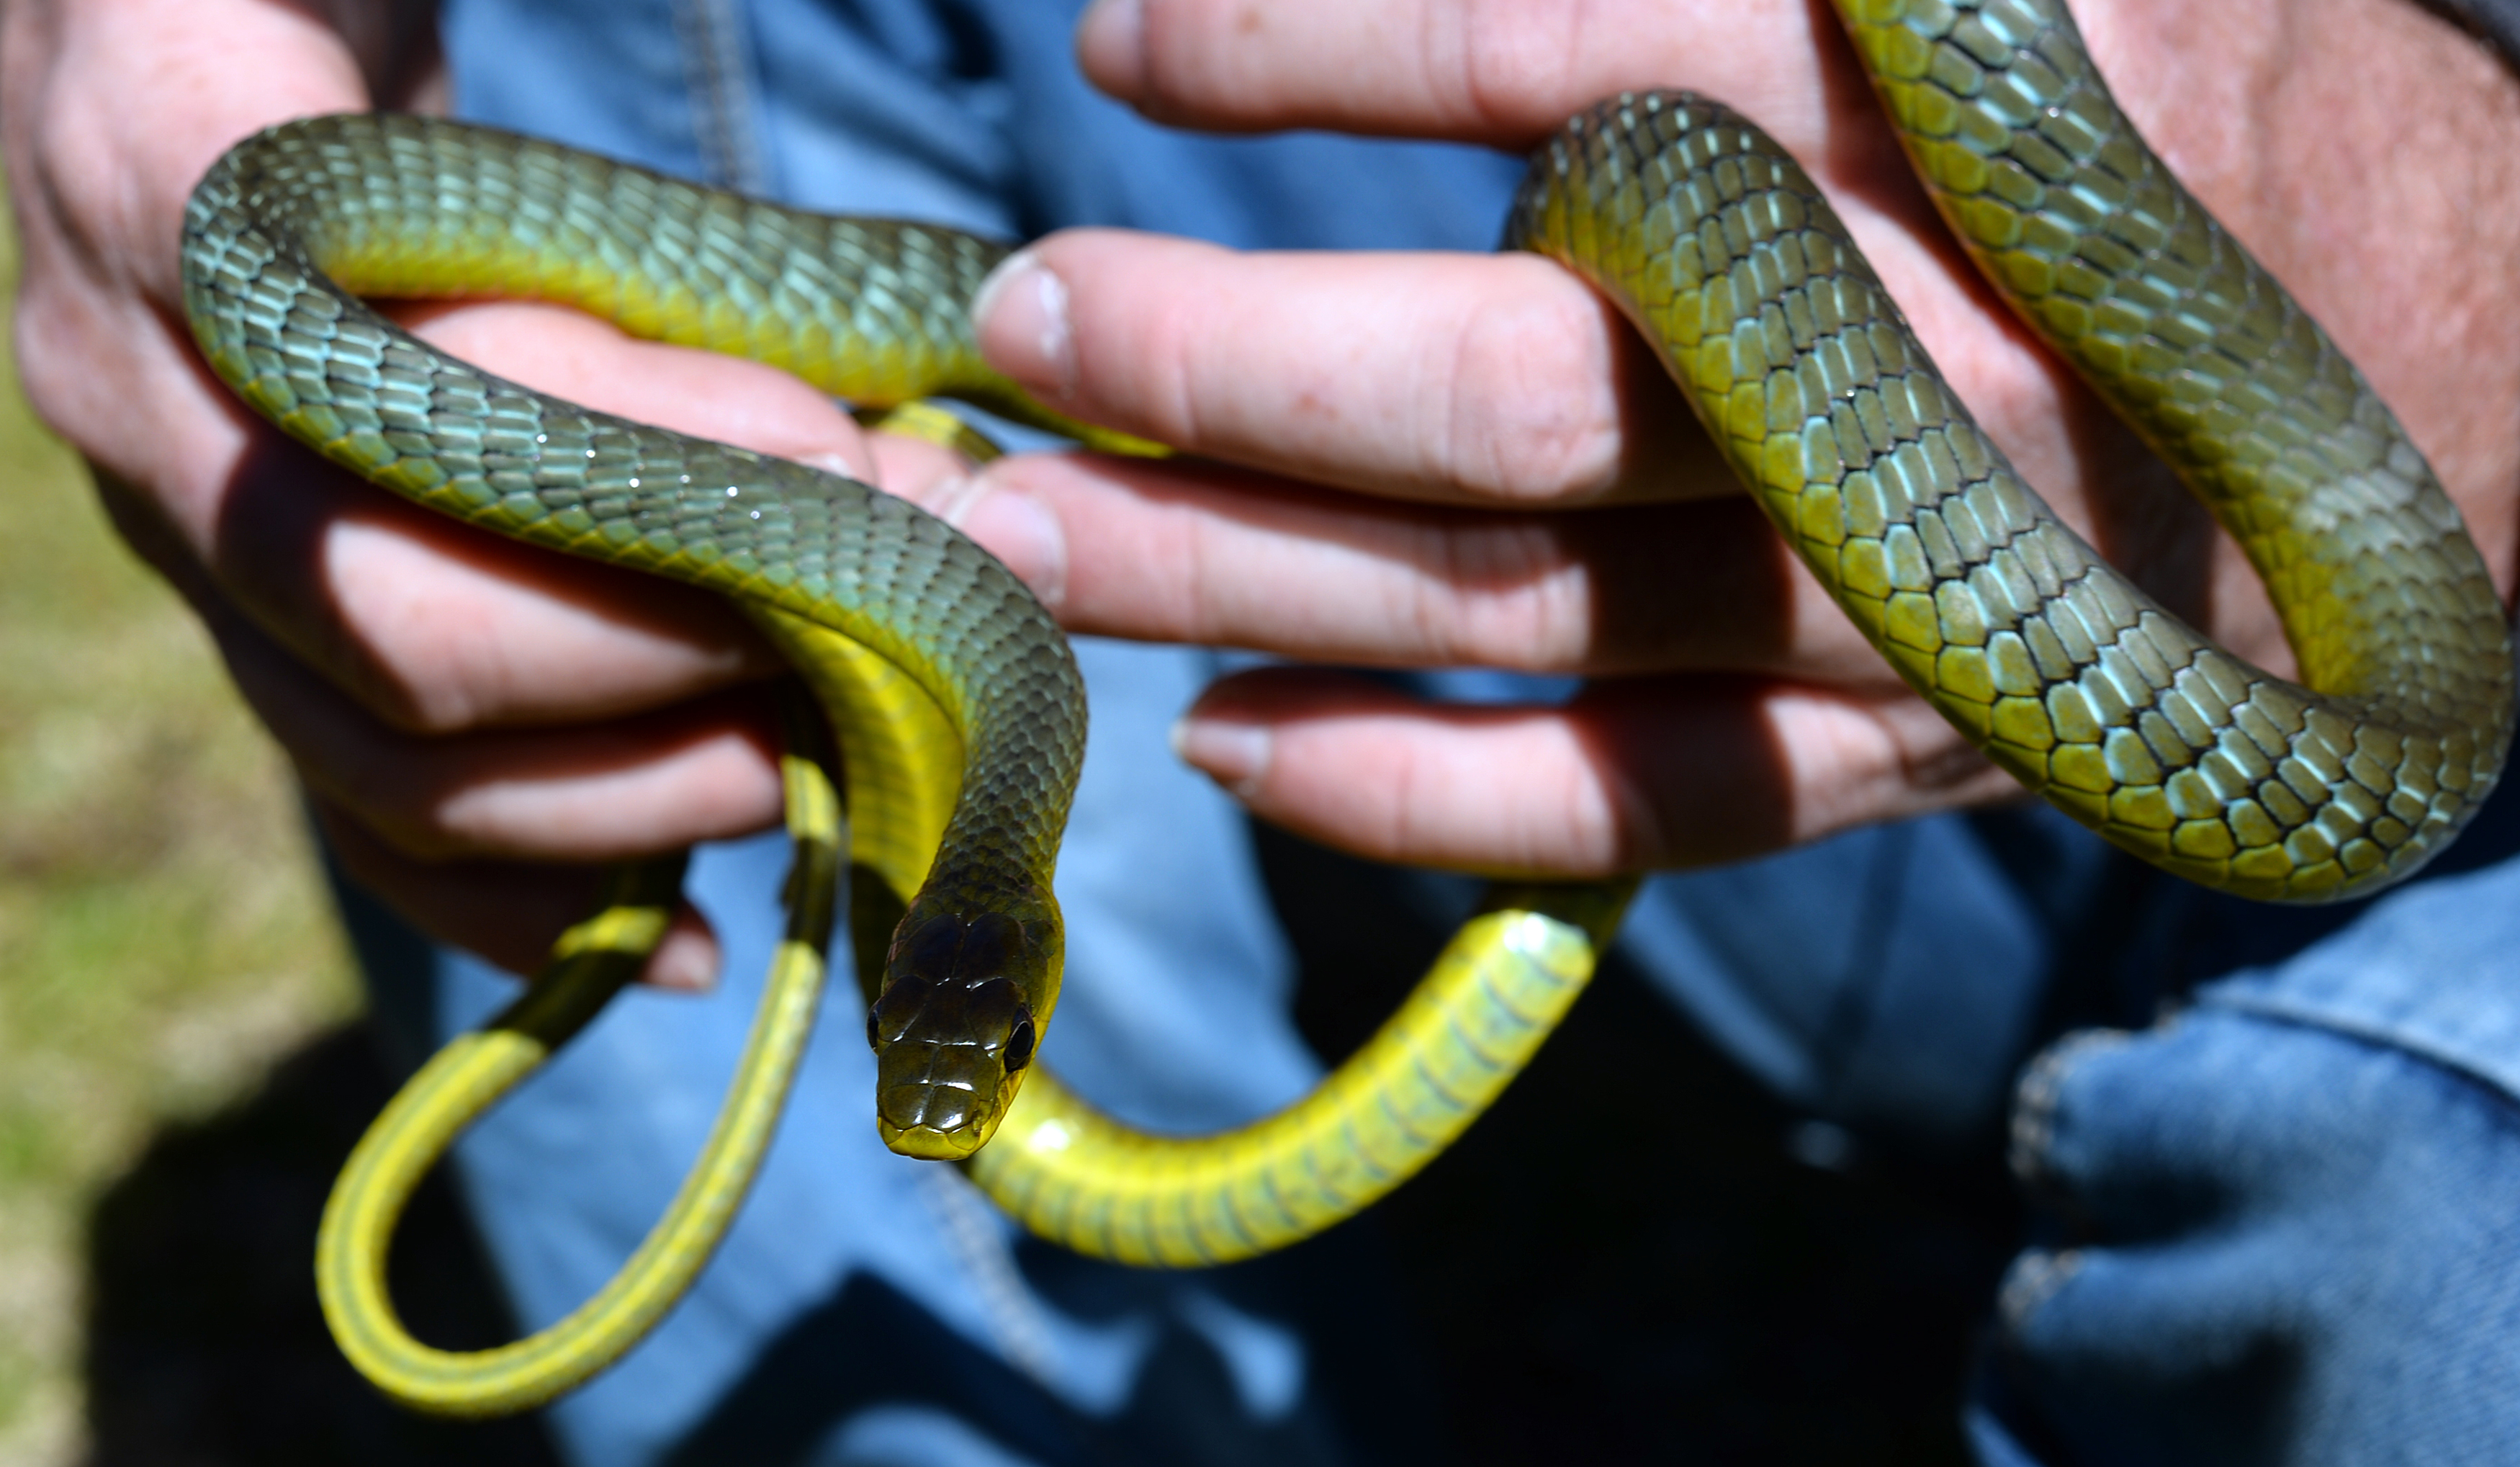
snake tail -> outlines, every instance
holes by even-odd
[[[2513,659],[2505,619],[2483,560],[2419,453],[2330,341],[2168,174],[2109,103],[2061,8],[2042,0],[1847,0],[1848,23],[1953,221],[2034,324],[2164,452],[2249,552],[2282,615],[2309,685],[2286,682],[2217,647],[2113,570],[2044,504],[1971,420],[1804,170],[1750,122],[1689,93],[1632,93],[1576,116],[1538,159],[1517,203],[1509,236],[1596,283],[1643,332],[1745,483],[1811,571],[1904,678],[1994,761],[2110,842],[2192,882],[2261,899],[2315,901],[2368,894],[2409,874],[2451,840],[2493,788],[2511,734]]]
[[[1589,983],[1635,888],[1630,882],[1596,886],[1500,886],[1454,938],[1398,1011],[1360,1050],[1299,1101],[1248,1126],[1213,1135],[1178,1138],[1134,1129],[1099,1112],[1045,1074],[1025,1089],[996,1142],[966,1164],[974,1181],[999,1205],[1036,1233],[1084,1254],[1140,1266],[1193,1267],[1235,1261],[1290,1245],[1359,1213],[1419,1170],[1482,1114],[1523,1069]]]
[[[350,1362],[384,1395],[413,1409],[464,1418],[502,1415],[543,1404],[607,1368],[647,1334],[687,1291],[729,1228],[776,1128],[819,1001],[835,911],[841,837],[837,795],[820,764],[791,753],[783,762],[794,860],[786,890],[789,918],[726,1101],[697,1164],[653,1228],[617,1274],[566,1317],[519,1342],[480,1352],[443,1352],[416,1341],[401,1324],[386,1287],[386,1262],[392,1234],[413,1191],[465,1127],[543,1064],[637,974],[661,939],[680,890],[684,859],[678,856],[629,867],[605,910],[566,933],[528,990],[489,1024],[447,1044],[401,1089],[359,1142],[336,1183],[317,1235],[317,1283],[326,1321]]]

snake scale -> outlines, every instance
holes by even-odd
[[[1376,1038],[1290,1110],[1220,1138],[1149,1137],[1098,1116],[1032,1062],[1058,996],[1063,941],[1051,875],[1084,743],[1083,691],[1060,631],[1011,573],[950,527],[861,483],[572,407],[447,358],[367,309],[359,296],[525,295],[581,306],[641,336],[753,355],[866,407],[951,395],[1120,451],[1143,445],[1044,412],[978,361],[967,302],[1006,248],[919,223],[820,218],[504,133],[410,116],[341,116],[286,124],[241,144],[198,187],[183,237],[187,314],[217,375],[290,435],[378,484],[488,529],[726,593],[800,669],[825,718],[791,717],[789,930],[724,1116],[683,1193],[618,1279],[564,1321],[496,1352],[439,1352],[404,1333],[383,1289],[383,1256],[404,1198],[456,1133],[635,976],[671,904],[679,864],[636,867],[510,1012],[432,1062],[381,1118],[338,1184],[317,1250],[326,1312],[353,1362],[399,1400],[458,1415],[522,1409],[580,1383],[641,1338],[701,1267],[758,1165],[814,1011],[842,866],[878,1065],[878,1126],[906,1155],[956,1160],[1028,1226],[1076,1248],[1140,1264],[1210,1263],[1284,1245],[1355,1212],[1419,1168],[1502,1090],[1589,978],[1632,887],[1499,889]],[[2269,582],[2304,675],[2296,686],[2218,649],[2119,575],[2046,508],[1970,421],[1808,176],[1750,122],[1683,93],[1624,94],[1574,118],[1534,160],[1508,236],[1590,279],[1635,320],[1778,529],[1897,670],[1998,764],[2112,842],[2177,874],[2253,897],[2318,900],[2377,891],[2443,848],[2494,785],[2510,734],[2513,672],[2506,621],[2482,557],[2397,421],[2316,324],[2171,177],[2112,103],[2059,0],[1839,0],[1849,33],[1943,216],[2004,298],[2182,474]],[[838,790],[818,751],[826,726],[837,742]]]

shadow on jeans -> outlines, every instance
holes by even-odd
[[[1729,1061],[1615,955],[1527,1071],[1457,1144],[1376,1209],[1403,1293],[1430,1348],[1448,1440],[1430,1459],[1456,1467],[1517,1467],[1540,1463],[1713,1463],[1753,1467],[1966,1467],[1958,1414],[1973,1348],[2019,1229],[2018,1208],[1993,1133],[1953,1157],[1901,1156],[1793,1113]],[[1459,921],[1474,885],[1363,862],[1263,828],[1255,846],[1301,969],[1294,1014],[1319,1053],[1345,1054],[1380,1024]],[[1316,916],[1363,909],[1388,918],[1371,925]]]
[[[1961,1466],[1958,1407],[1972,1343],[2019,1225],[1995,1136],[1973,1157],[1927,1167],[1868,1151],[1822,1157],[1792,1143],[1799,1123],[1615,964],[1498,1109],[1371,1219],[1416,1325],[1441,1428],[1360,1444],[1362,1461],[1508,1466],[1552,1461]],[[321,1035],[276,1067],[259,1093],[205,1122],[167,1129],[99,1202],[90,1220],[87,1384],[94,1467],[277,1467],[332,1463],[555,1467],[558,1460],[533,1418],[474,1425],[417,1418],[381,1399],[343,1363],[322,1324],[312,1282],[312,1241],[331,1180],[392,1083],[364,1030]],[[1387,880],[1392,913],[1411,907],[1407,877],[1267,836],[1260,851],[1304,971],[1297,1018],[1324,1053],[1343,1053],[1380,1021],[1449,928],[1453,913],[1368,930],[1307,924],[1329,889]],[[432,1176],[395,1239],[391,1288],[416,1335],[448,1348],[482,1348],[514,1337],[505,1308],[448,1185]],[[712,1460],[717,1429],[789,1421],[791,1452],[829,1424],[832,1401],[796,1390],[783,1361],[812,1371],[837,1336],[902,1339],[899,1301],[860,1286],[806,1315],[678,1459]],[[1376,1338],[1342,1341],[1334,1329],[1318,1336],[1341,1385],[1374,1394]],[[1128,1462],[1133,1454],[1088,1431],[1067,1445],[1067,1460]],[[1061,1261],[1031,1250],[1043,1286]],[[1572,1119],[1604,1114],[1636,1120],[1606,1126]],[[998,1403],[1028,1419],[1020,1391]]]
[[[379,1467],[463,1462],[468,1467],[550,1467],[558,1461],[532,1418],[474,1425],[415,1417],[378,1397],[339,1356],[321,1319],[311,1271],[315,1231],[333,1178],[365,1125],[389,1096],[392,1082],[362,1029],[348,1027],[318,1037],[277,1065],[258,1093],[202,1122],[161,1131],[137,1164],[103,1195],[89,1218],[85,1380],[93,1467],[284,1467],[348,1463]],[[434,1176],[421,1189],[397,1236],[390,1265],[393,1294],[419,1338],[453,1348],[478,1348],[512,1338],[507,1313],[446,1182]]]

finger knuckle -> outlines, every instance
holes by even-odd
[[[1514,130],[1554,121],[1565,109],[1562,98],[1580,53],[1577,23],[1583,6],[1532,6],[1525,0],[1478,0],[1461,9],[1429,7],[1430,25],[1441,25],[1452,33],[1448,43],[1427,45],[1429,57],[1449,54],[1452,60],[1450,87],[1468,115],[1496,129]]]
[[[1247,95],[1251,78],[1237,77],[1232,60],[1237,51],[1249,52],[1248,42],[1270,23],[1270,7],[1260,0],[1148,0],[1139,25],[1138,88],[1132,100],[1143,113],[1157,119],[1197,116],[1214,98]]]
[[[79,375],[71,365],[83,356],[83,343],[63,294],[49,277],[28,276],[19,295],[13,344],[20,370],[20,385],[30,408],[43,423],[75,444],[91,436],[80,409]]]
[[[1620,458],[1621,425],[1612,380],[1613,360],[1598,312],[1577,298],[1552,298],[1540,301],[1512,300],[1484,306],[1464,321],[1449,373],[1446,430],[1439,436],[1451,475],[1471,490],[1511,502],[1564,501],[1601,494],[1615,483]]]
[[[1583,568],[1571,561],[1553,526],[1512,522],[1450,537],[1440,638],[1453,658],[1462,663],[1535,672],[1553,671],[1568,667],[1588,638],[1591,624],[1589,581]]]

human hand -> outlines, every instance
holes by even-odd
[[[1227,679],[1184,722],[1182,752],[1269,818],[1368,855],[1463,868],[1580,875],[1751,856],[1854,825],[2018,795],[1889,672],[1748,504],[1628,328],[1568,275],[1531,257],[1254,255],[1101,230],[1044,240],[991,289],[981,332],[996,362],[1059,408],[1234,465],[1022,457],[990,468],[982,488],[1048,506],[1065,534],[1016,565],[1075,630],[1244,645],[1314,661],[1389,665],[1483,665],[1602,677],[1564,710],[1430,709],[1346,677],[1278,669]],[[1160,120],[1229,130],[1309,126],[1530,148],[1574,111],[1625,87],[1685,86],[1724,99],[1759,120],[1813,171],[1978,418],[2060,514],[2174,609],[2273,671],[2292,664],[2254,573],[2126,430],[2008,317],[1942,232],[1825,7],[1802,3],[1459,3],[1455,0],[1106,0],[1082,24],[1078,49],[1093,80]],[[2075,12],[2124,106],[2188,182],[2318,316],[2390,400],[2464,510],[2503,586],[2511,585],[2520,453],[2520,339],[2505,329],[2520,298],[2520,88],[2481,47],[2403,0],[2257,0],[2202,9],[2168,0],[2085,1]]]
[[[22,0],[7,7],[0,44],[9,180],[24,250],[17,344],[28,394],[41,414],[92,462],[116,524],[200,613],[244,694],[294,762],[336,849],[353,876],[429,933],[529,973],[559,930],[585,914],[600,890],[598,864],[760,828],[779,817],[775,721],[757,682],[781,665],[718,598],[504,543],[367,487],[280,436],[241,405],[201,364],[179,310],[177,241],[190,188],[226,146],[268,123],[409,93],[428,7],[344,0],[327,18],[271,0]],[[453,354],[579,402],[786,456],[912,484],[954,468],[915,444],[871,445],[828,399],[785,374],[714,354],[638,344],[590,319],[547,306],[471,304],[401,312]],[[650,968],[651,980],[692,986],[713,974],[718,954],[707,928],[687,911]]]

